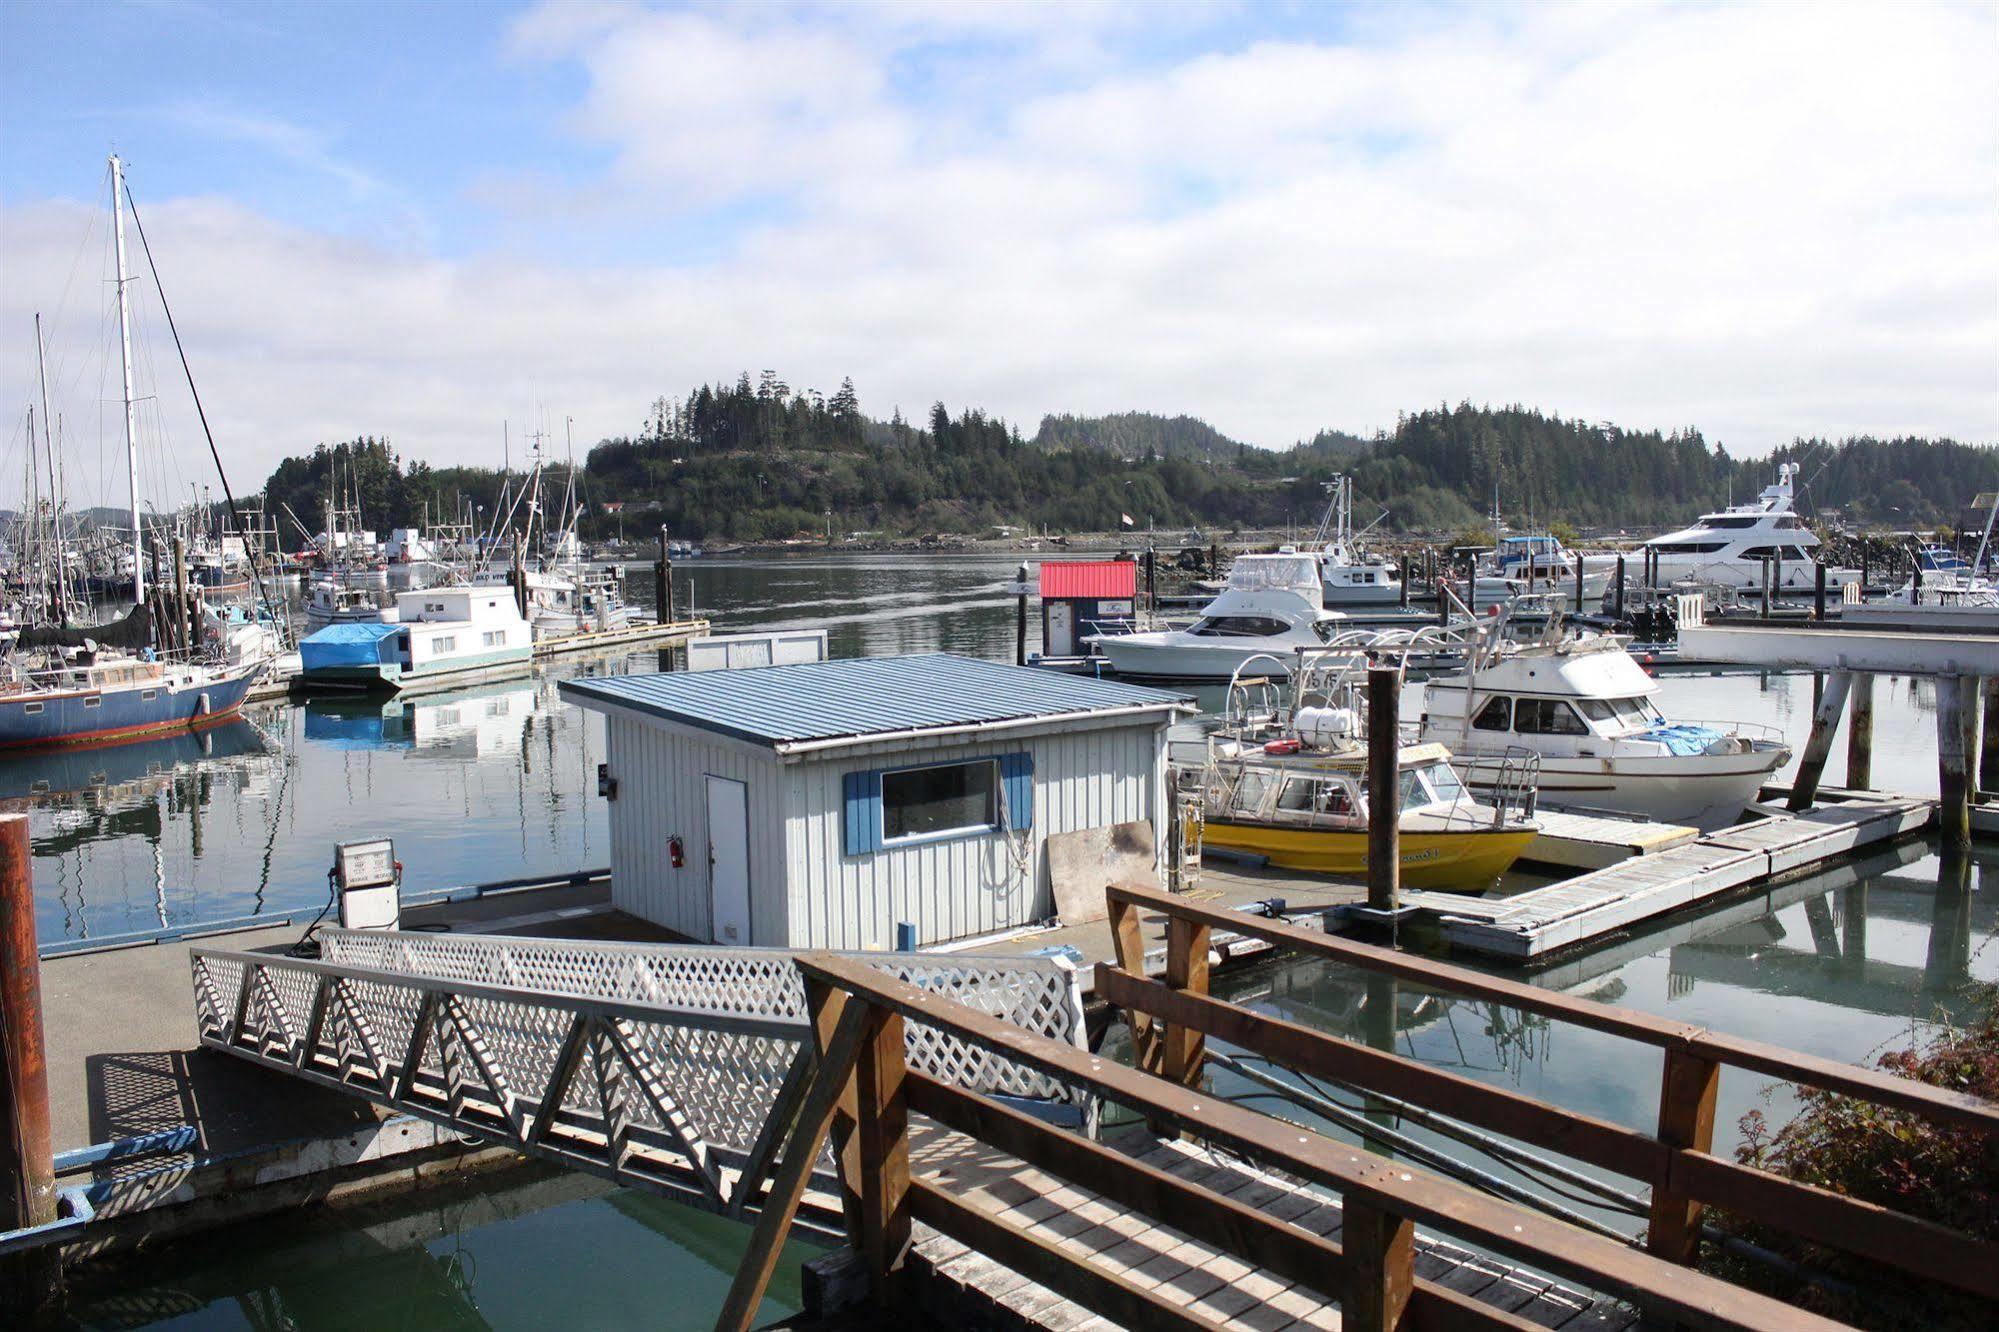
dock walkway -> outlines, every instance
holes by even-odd
[[[944,1188],[986,1214],[1031,1233],[1100,1270],[1181,1305],[1187,1314],[1238,1332],[1300,1332],[1341,1327],[1338,1305],[1316,1292],[1264,1272],[1199,1240],[969,1138],[927,1125],[912,1130],[911,1174]],[[930,1313],[947,1321],[968,1318],[1049,1332],[1112,1326],[1075,1303],[942,1233],[918,1233],[913,1249]],[[1419,1229],[1414,1238],[1416,1275],[1545,1327],[1616,1332],[1637,1322],[1636,1311],[1480,1254]],[[1344,1222],[1341,1204],[1291,1177],[1236,1159],[1204,1144],[1159,1140],[1140,1127],[1107,1136],[1105,1144],[1138,1161],[1320,1237],[1339,1243]]]
[[[1796,814],[1779,812],[1705,835],[1653,855],[1638,857],[1552,885],[1503,898],[1475,898],[1449,893],[1413,891],[1402,894],[1403,903],[1437,915],[1448,943],[1469,952],[1522,962],[1587,942],[1643,920],[1924,827],[1934,818],[1933,802],[1917,798],[1882,796],[1877,798],[1830,803]]]

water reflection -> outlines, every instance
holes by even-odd
[[[223,1229],[180,1243],[120,1270],[116,1291],[80,1291],[71,1302],[76,1323],[84,1328],[158,1327],[278,1329],[488,1329],[635,1326],[660,1323],[659,1274],[672,1273],[672,1308],[698,1311],[719,1308],[747,1240],[748,1227],[579,1174],[559,1174],[529,1167],[476,1187],[343,1212],[259,1221],[254,1232]],[[780,1261],[758,1321],[770,1322],[796,1312],[798,1265],[815,1251],[794,1241]],[[588,1274],[584,1282],[548,1282],[550,1270]]]

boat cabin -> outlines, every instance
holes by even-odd
[[[605,718],[606,754],[598,786],[609,801],[614,906],[690,939],[721,944],[874,950],[935,944],[1025,926],[1055,916],[1046,848],[1051,835],[1149,819],[1157,834],[1168,818],[1166,731],[1193,704],[1177,693],[943,654],[562,681],[561,695]]]

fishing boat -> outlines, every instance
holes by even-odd
[[[626,628],[632,624],[634,612],[625,601],[617,571],[577,566],[528,575],[529,615],[537,641]]]
[[[395,610],[382,593],[369,585],[352,585],[336,577],[315,578],[308,588],[305,604],[305,615],[308,622],[315,625],[343,623],[379,623],[394,619]]]
[[[1535,643],[1514,643],[1499,624],[1486,625],[1461,672],[1426,683],[1417,739],[1448,746],[1464,778],[1474,791],[1491,792],[1506,782],[1508,762],[1524,752],[1537,756],[1539,791],[1549,803],[1637,816],[1710,830],[1733,823],[1774,771],[1788,760],[1792,751],[1776,728],[1747,723],[1674,720],[1653,701],[1660,688],[1614,635],[1568,635],[1554,620]]]
[[[1394,561],[1371,557],[1361,546],[1352,521],[1352,478],[1339,474],[1326,484],[1329,495],[1328,506],[1311,546],[1317,552],[1325,607],[1374,606],[1399,603],[1403,595],[1400,568]]]
[[[516,673],[532,665],[532,633],[509,588],[480,585],[406,590],[397,594],[393,621],[331,624],[300,640],[301,680],[308,689],[411,691],[441,682],[455,683]]]
[[[1614,557],[1586,556],[1568,549],[1554,533],[1501,536],[1492,552],[1477,567],[1473,582],[1473,604],[1475,608],[1504,604],[1519,598],[1544,593],[1573,598],[1578,567],[1582,569],[1584,603],[1591,608],[1602,604],[1614,574]]]
[[[1271,866],[1347,878],[1365,878],[1369,866],[1369,756],[1363,728],[1362,666],[1341,654],[1309,654],[1295,675],[1290,700],[1279,698],[1267,678],[1232,681],[1223,724],[1210,738],[1200,777],[1201,846],[1257,857]],[[1516,759],[1501,789],[1486,803],[1473,796],[1453,769],[1451,752],[1440,743],[1400,744],[1397,749],[1400,879],[1408,887],[1481,893],[1506,872],[1537,836],[1532,758]]]
[[[1299,648],[1320,648],[1347,622],[1345,614],[1325,609],[1318,560],[1287,546],[1275,554],[1245,554],[1236,558],[1225,586],[1188,628],[1086,636],[1083,641],[1104,657],[1121,677],[1227,681],[1251,658],[1265,658],[1279,675],[1288,673],[1288,663]]]
[[[1765,487],[1754,502],[1703,515],[1691,526],[1647,540],[1643,548],[1655,562],[1655,583],[1661,587],[1679,582],[1725,586],[1741,590],[1762,588],[1767,568],[1778,590],[1810,591],[1816,588],[1815,562],[1821,542],[1794,509],[1796,464],[1780,463],[1777,482]],[[1826,566],[1827,588],[1836,594],[1847,584],[1861,582],[1859,570]]]

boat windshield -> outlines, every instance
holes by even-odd
[[[1663,715],[1656,705],[1643,697],[1605,699],[1589,698],[1575,700],[1576,704],[1586,718],[1593,722],[1626,727],[1646,727],[1664,721]]]
[[[1315,559],[1308,555],[1282,555],[1240,556],[1229,573],[1228,586],[1233,591],[1304,590],[1315,592],[1320,588],[1319,575]]]
[[[1271,617],[1247,616],[1214,616],[1204,618],[1194,624],[1187,632],[1200,636],[1237,637],[1270,637],[1285,632],[1289,627],[1285,622]]]

